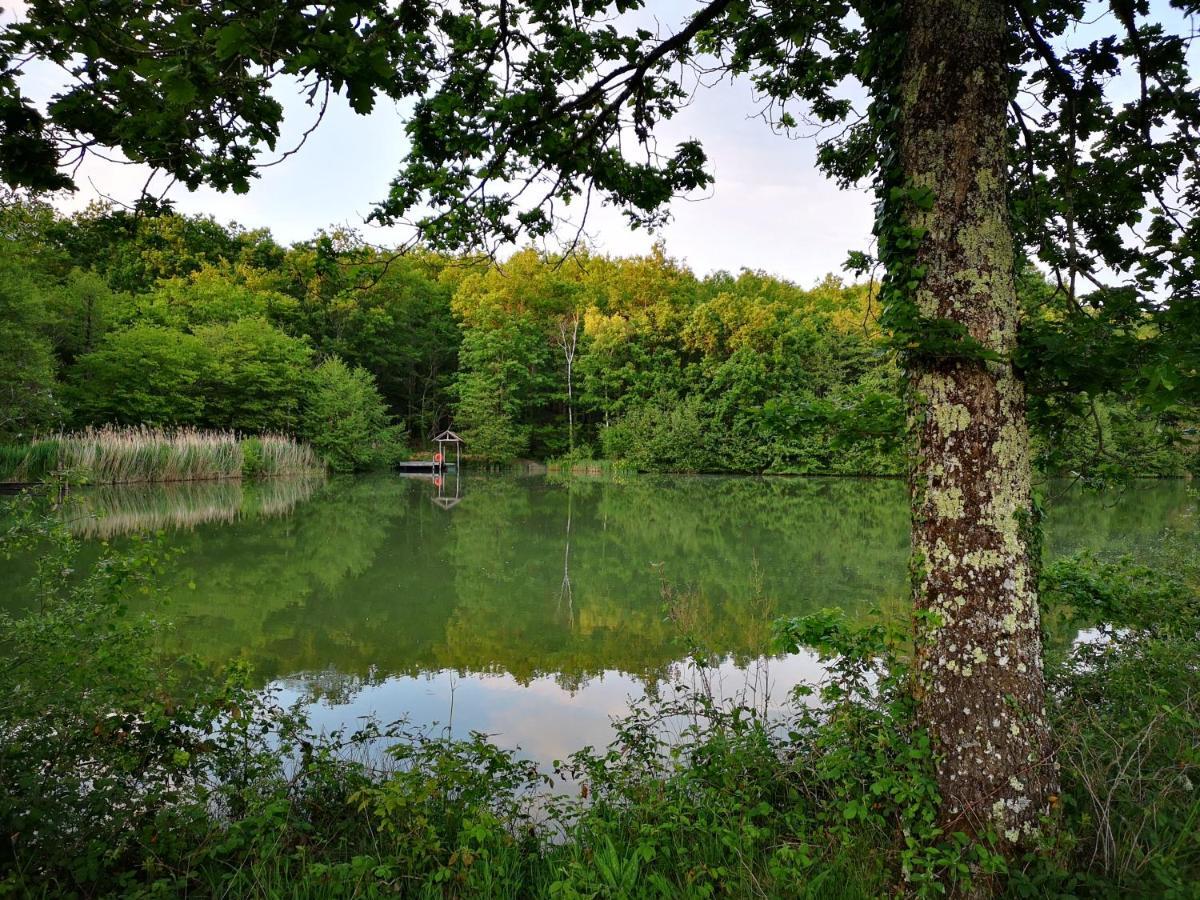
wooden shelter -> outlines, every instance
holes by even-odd
[[[454,466],[457,471],[461,465],[461,450],[463,442],[459,435],[447,428],[433,439],[437,449],[434,458],[436,471],[444,471],[449,464],[449,457],[452,448],[455,457]]]

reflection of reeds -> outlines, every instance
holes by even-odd
[[[265,482],[244,487],[239,480],[222,480],[96,487],[73,493],[71,503],[63,505],[63,513],[72,532],[83,538],[107,539],[131,533],[187,529],[210,523],[227,523],[242,518],[278,517],[288,514],[294,507],[310,498],[322,479],[316,478],[294,478]]]
[[[278,434],[267,434],[242,440],[235,432],[186,428],[166,429],[145,426],[123,427],[107,426],[38,440],[28,447],[4,448],[0,456],[0,479],[29,483],[41,481],[56,472],[67,472],[94,484],[197,481],[240,477],[245,473],[264,476],[323,471],[323,467],[310,447]]]

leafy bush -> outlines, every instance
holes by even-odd
[[[79,419],[85,424],[190,425],[250,431],[295,428],[309,375],[311,352],[306,343],[286,335],[263,320],[248,319],[229,324],[205,325],[190,333],[155,325],[140,324],[108,335],[96,350],[81,357],[72,372],[72,396]]]
[[[700,397],[691,396],[677,401],[664,399],[652,404],[635,407],[615,424],[601,432],[601,444],[606,456],[627,462],[641,472],[701,472],[722,470],[723,465],[718,463],[711,447],[721,441],[720,424],[706,419]]]
[[[370,373],[361,368],[352,368],[337,357],[329,357],[314,372],[302,419],[301,432],[331,469],[340,472],[359,471],[386,465],[394,461],[402,451],[399,437]]]

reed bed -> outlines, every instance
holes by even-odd
[[[309,445],[297,442],[286,435],[274,433],[265,433],[259,436],[243,439],[241,443],[244,458],[243,469],[244,474],[264,477],[309,473],[324,470],[324,466]]]
[[[166,429],[136,426],[123,428],[108,427],[60,436],[60,463],[64,469],[82,474],[92,483],[104,484],[167,481],[189,481],[241,477],[243,456],[237,434],[227,431],[204,431],[196,429]]]
[[[108,426],[37,439],[27,447],[0,447],[0,482],[38,483],[55,474],[66,474],[92,484],[195,481],[239,478],[245,475],[257,477],[322,472],[325,468],[310,447],[278,433],[244,439],[232,431],[187,428],[169,429],[144,426],[121,427]]]
[[[0,446],[0,483],[35,483],[43,481],[59,469],[60,448],[57,440],[52,439],[28,445],[8,445]]]

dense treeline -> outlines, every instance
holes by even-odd
[[[872,287],[829,278],[809,289],[753,271],[698,277],[659,248],[643,258],[582,257],[564,263],[525,249],[502,264],[416,252],[400,256],[379,252],[349,232],[324,233],[285,249],[267,234],[151,206],[129,211],[100,205],[66,218],[43,204],[8,197],[0,211],[0,442],[67,428],[109,424],[201,427],[293,433],[308,439],[335,469],[363,469],[386,462],[450,424],[464,435],[470,457],[493,463],[520,457],[621,460],[639,470],[890,474],[902,471],[903,377],[879,330]],[[1178,409],[1146,413],[1114,393],[1065,403],[1055,400],[1054,322],[1032,317],[1030,381],[1043,392],[1033,411],[1044,460],[1055,471],[1180,473],[1195,456]],[[1048,289],[1039,277],[1027,276],[1023,288],[1031,303]]]

